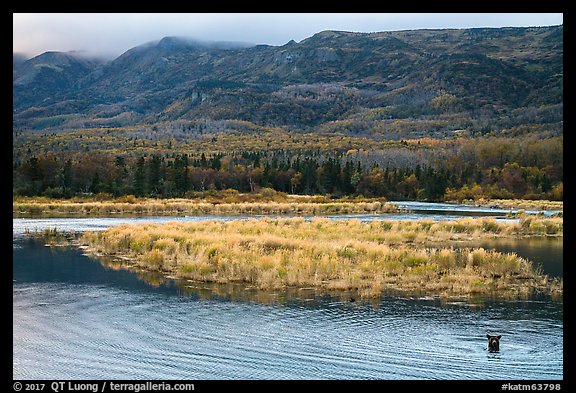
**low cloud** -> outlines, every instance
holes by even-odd
[[[449,28],[556,25],[563,23],[563,14],[557,14],[379,14],[343,13],[321,14],[278,13],[268,14],[170,14],[166,13],[154,14],[80,14],[69,13],[65,14],[13,14],[13,52],[24,54],[31,57],[47,51],[77,51],[90,56],[117,57],[130,48],[168,36],[188,37],[205,42],[236,42],[275,45],[282,45],[291,40],[300,41],[322,30],[339,30],[365,32],[431,28]]]

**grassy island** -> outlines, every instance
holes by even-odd
[[[561,218],[526,218],[516,222],[499,222],[493,219],[485,218],[438,222],[424,220],[416,221],[383,221],[361,222],[357,220],[341,220],[292,218],[266,219],[134,225],[121,225],[102,232],[86,232],[79,238],[89,254],[97,256],[117,256],[125,266],[157,271],[177,278],[219,283],[242,282],[264,289],[291,287],[313,287],[327,289],[357,289],[362,296],[378,296],[386,290],[426,291],[446,295],[491,294],[501,296],[527,296],[538,293],[562,296],[563,282],[551,280],[532,266],[531,262],[516,255],[480,249],[443,247],[441,242],[449,240],[467,240],[498,236],[562,235],[563,227]]]

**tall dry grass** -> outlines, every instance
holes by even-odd
[[[397,211],[397,205],[379,201],[341,201],[327,202],[323,200],[317,201],[307,198],[291,198],[285,202],[270,201],[266,202],[207,202],[200,200],[178,199],[120,199],[111,201],[77,200],[51,200],[44,198],[21,198],[13,202],[13,217],[70,217],[156,215],[172,216],[193,215],[316,215],[389,213]]]
[[[503,209],[526,210],[563,210],[563,201],[538,200],[516,199],[479,199],[477,200],[464,200],[463,203],[479,206],[496,206]]]
[[[485,219],[464,219],[452,222],[406,221],[384,221],[362,222],[355,220],[335,221],[317,217],[308,222],[302,218],[284,219],[271,219],[132,225],[121,225],[102,232],[87,232],[80,239],[93,253],[99,255],[119,255],[130,258],[143,268],[163,272],[179,278],[223,283],[230,282],[243,282],[262,288],[279,288],[288,286],[336,289],[356,289],[366,296],[377,296],[386,289],[421,290],[445,294],[486,294],[496,292],[515,296],[540,291],[545,292],[562,291],[557,284],[552,285],[545,276],[534,270],[530,262],[513,254],[507,254],[481,249],[464,249],[416,246],[416,244],[463,234],[478,236],[483,233],[503,234],[530,229],[533,225],[502,223]]]

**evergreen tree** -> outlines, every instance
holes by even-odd
[[[344,194],[347,195],[354,193],[354,187],[352,184],[353,165],[351,161],[346,161],[346,163],[342,172],[342,185],[341,189]]]
[[[112,191],[115,196],[126,194],[127,190],[127,179],[129,178],[129,174],[124,157],[118,156],[115,159],[115,173],[113,183],[113,187]]]
[[[188,155],[186,154],[176,156],[174,163],[174,182],[176,190],[181,194],[185,193],[188,189]]]
[[[133,185],[134,195],[139,196],[143,196],[145,193],[145,160],[142,156],[138,158],[136,163],[136,167],[134,171],[134,181]]]
[[[65,195],[70,197],[72,185],[72,162],[69,158],[65,163],[62,169],[62,183],[61,185]]]
[[[544,173],[541,178],[541,188],[543,193],[550,192],[552,189],[552,183],[549,177],[546,173]]]
[[[208,166],[208,163],[204,151],[201,155],[200,162],[200,167],[205,168],[209,167]]]
[[[219,171],[221,168],[221,161],[220,159],[221,157],[217,155],[215,155],[211,160],[211,168],[217,171]]]
[[[100,192],[101,181],[100,180],[100,176],[98,172],[95,172],[92,178],[91,183],[89,189],[92,193],[96,194]]]
[[[153,155],[148,162],[148,186],[147,188],[150,194],[156,195],[160,193],[161,187],[161,158],[157,155]]]

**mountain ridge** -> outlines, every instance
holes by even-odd
[[[207,121],[240,120],[258,125],[309,131],[373,134],[385,137],[395,119],[411,123],[406,132],[426,132],[436,137],[463,128],[474,132],[488,127],[488,131],[512,126],[546,124],[561,133],[563,68],[563,25],[546,27],[406,30],[389,32],[360,33],[330,30],[319,32],[299,42],[291,41],[281,46],[222,43],[202,43],[186,37],[168,37],[132,48],[109,62],[94,61],[69,54],[42,54],[26,61],[13,58],[13,128],[20,130],[62,130],[87,127],[118,127],[203,119]],[[451,117],[459,119],[452,124],[430,127],[430,120],[438,122]],[[495,118],[493,127],[485,125],[490,118]]]

